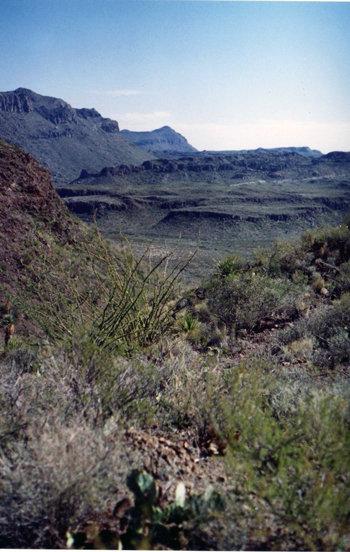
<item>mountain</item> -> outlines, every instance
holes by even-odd
[[[121,130],[121,133],[139,147],[154,154],[155,156],[160,157],[165,155],[176,156],[180,154],[186,154],[198,151],[188,143],[186,139],[180,134],[176,132],[169,126],[164,126],[164,127],[148,132],[137,132],[126,130]]]
[[[141,163],[148,159],[152,159],[153,155],[144,151],[136,146],[120,133],[118,123],[108,118],[104,118],[94,109],[73,109],[70,104],[60,99],[40,95],[23,87],[14,91],[0,93],[0,139],[20,146],[37,159],[40,163],[51,171],[53,183],[57,185],[63,185],[77,178],[83,168],[89,171],[99,171],[108,164],[114,166],[123,163]]]

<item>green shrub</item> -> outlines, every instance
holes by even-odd
[[[283,308],[291,297],[291,292],[297,288],[290,282],[282,279],[271,278],[267,275],[251,271],[235,277],[230,277],[221,282],[213,280],[208,287],[208,306],[211,311],[215,313],[218,319],[227,326],[230,330],[235,327],[237,329],[244,328],[251,329],[262,319],[273,314],[278,311],[283,311]]]
[[[241,271],[245,264],[244,260],[241,256],[236,254],[228,255],[228,256],[217,264],[216,268],[216,272],[219,277],[225,278],[231,275],[236,274]]]
[[[299,400],[294,398],[294,410],[276,417],[272,397],[279,392],[277,382],[273,382],[270,376],[262,376],[261,370],[245,369],[234,372],[231,384],[232,405],[228,405],[229,465],[234,472],[243,494],[255,512],[256,525],[264,524],[263,517],[268,509],[297,535],[308,549],[334,549],[341,545],[342,538],[348,534],[350,511],[348,498],[350,490],[350,470],[347,451],[350,444],[350,431],[348,421],[348,398],[333,396],[315,391]],[[265,505],[259,515],[254,497],[261,499]]]
[[[175,324],[174,331],[175,334],[184,335],[187,340],[191,343],[195,344],[199,343],[201,338],[201,334],[202,324],[196,317],[189,313],[186,314],[186,315],[178,319]]]
[[[257,250],[254,255],[255,261],[255,265],[258,267],[262,267],[270,277],[279,277],[283,275],[290,277],[297,271],[301,269],[305,266],[305,253],[301,245],[295,240],[285,240],[283,241],[276,241],[273,245],[268,248]]]

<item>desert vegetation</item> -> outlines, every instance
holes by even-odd
[[[33,235],[32,254],[24,259],[16,283],[4,265],[0,267],[3,297],[2,320],[0,407],[0,546],[5,548],[150,549],[231,550],[348,550],[350,545],[350,423],[349,414],[350,386],[350,224],[347,220],[342,226],[306,232],[300,239],[276,242],[273,246],[256,251],[248,261],[233,252],[218,263],[198,287],[184,286],[180,279],[192,256],[173,261],[166,255],[155,263],[148,247],[138,260],[124,237],[119,245],[106,241],[96,229],[85,230],[78,243],[73,238],[63,244],[50,233]]]

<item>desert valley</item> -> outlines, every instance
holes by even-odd
[[[76,109],[62,99],[41,95],[25,88],[0,93],[0,369],[0,548],[209,550],[348,550],[350,546],[350,467],[348,455],[350,435],[350,152],[335,151],[324,154],[307,146],[233,151],[197,151],[184,136],[167,126],[151,131],[120,130],[117,120],[102,117],[94,108]]]

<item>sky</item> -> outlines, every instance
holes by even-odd
[[[76,108],[93,107],[103,116],[117,120],[121,129],[148,131],[167,125],[184,135],[190,144],[199,150],[231,150],[279,147],[304,146],[323,151],[350,151],[350,2],[256,2],[191,0],[0,0],[0,91],[9,91],[21,87],[28,88],[40,94],[61,98]]]

